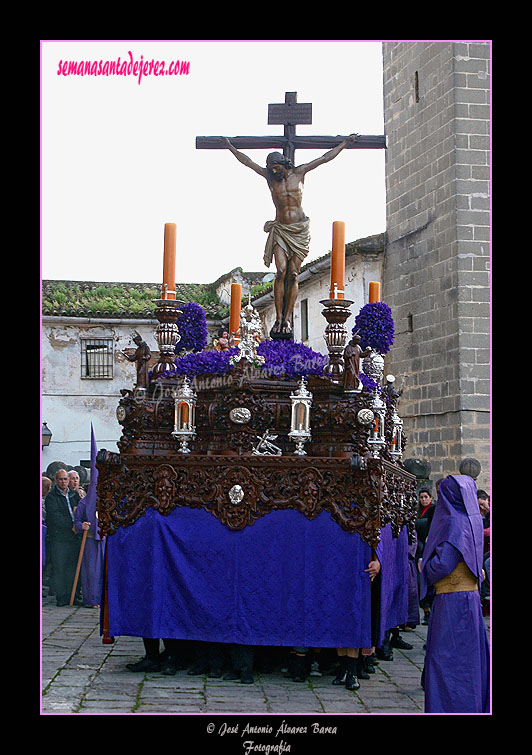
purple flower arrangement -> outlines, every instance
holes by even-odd
[[[232,367],[230,364],[230,358],[238,353],[238,348],[233,348],[226,351],[206,350],[195,353],[188,353],[175,359],[176,373],[182,375],[223,374],[227,373]]]
[[[382,387],[374,380],[365,375],[361,370],[359,376],[360,381],[362,384],[364,390],[370,392],[376,391],[380,394],[382,391]]]
[[[273,376],[288,379],[292,379],[313,374],[321,375],[328,362],[328,356],[315,351],[301,343],[292,341],[268,340],[260,343],[257,349],[257,354],[265,359],[262,369]]]
[[[181,309],[182,313],[178,320],[178,327],[181,338],[175,348],[175,353],[179,354],[184,351],[187,352],[201,352],[205,347],[208,335],[205,312],[199,304],[193,302],[189,302],[182,305]]]
[[[260,343],[257,349],[257,355],[264,357],[265,361],[261,367],[261,371],[267,376],[282,379],[292,379],[313,374],[322,374],[324,369],[328,362],[328,356],[315,351],[301,343],[290,341],[282,341],[268,340]],[[219,375],[227,373],[232,369],[230,358],[239,353],[236,347],[226,351],[208,350],[191,352],[175,358],[175,372],[166,372],[158,377],[170,377],[175,374],[192,376],[196,375],[215,374]]]
[[[355,319],[355,324],[351,332],[354,334],[358,331],[361,338],[360,345],[362,349],[370,347],[375,351],[382,355],[386,354],[389,350],[394,341],[394,323],[390,307],[383,302],[375,302],[364,305],[360,310]]]

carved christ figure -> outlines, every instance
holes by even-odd
[[[277,272],[274,282],[274,298],[276,314],[276,319],[271,333],[291,333],[290,322],[298,292],[298,276],[301,265],[309,250],[310,235],[309,230],[309,220],[302,208],[303,185],[306,173],[333,159],[349,144],[357,140],[359,135],[352,134],[335,147],[316,159],[296,167],[279,152],[270,153],[266,160],[266,167],[260,166],[234,147],[227,138],[223,138],[227,147],[241,163],[250,168],[266,179],[276,211],[275,220],[266,222],[264,229],[268,234],[265,248],[264,261],[267,267],[275,260]]]

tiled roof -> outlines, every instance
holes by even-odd
[[[362,238],[352,242],[347,243],[345,249],[346,253],[346,257],[356,253],[382,253],[384,250],[386,234],[382,233]],[[273,288],[273,281],[266,283],[258,283],[252,290],[252,301],[260,299],[265,293]],[[300,275],[304,273],[307,269],[311,268],[318,264],[330,258],[331,252],[330,249],[327,253],[304,264],[300,269]]]
[[[132,283],[53,280],[43,280],[42,285],[42,315],[78,317],[141,319],[154,319],[155,300],[160,298],[161,287],[160,283]],[[185,302],[196,302],[202,306],[208,319],[221,320],[229,315],[229,307],[218,298],[215,292],[217,284],[232,273],[228,273],[211,284],[176,284],[176,298]],[[356,252],[377,253],[384,251],[385,234],[381,233],[346,244],[346,257]],[[262,284],[265,272],[257,272],[246,273],[237,268],[251,288],[252,299],[260,298],[274,283]],[[300,273],[331,256],[329,250],[326,254],[303,265]]]
[[[154,319],[155,300],[160,298],[162,285],[155,283],[136,283],[48,280],[42,280],[42,315],[139,319]],[[209,285],[202,284],[176,284],[176,298],[186,302],[192,301],[201,304],[209,319],[221,319],[228,314],[228,307],[220,301]]]
[[[362,238],[345,244],[346,256],[348,256],[357,252],[368,253],[379,253],[384,251],[386,233],[382,233]],[[328,257],[330,257],[331,252],[330,249],[327,253],[306,263],[306,264],[301,267],[300,274],[308,268],[322,261]]]
[[[232,278],[235,273],[239,273],[242,279],[246,282],[249,287],[261,283],[264,276],[267,272],[266,270],[259,272],[245,272],[239,267],[232,270],[221,275],[217,280],[210,284],[210,288],[214,290],[217,288],[220,283]]]

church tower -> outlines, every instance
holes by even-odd
[[[387,239],[385,251],[382,299],[391,307],[397,335],[385,369],[396,375],[396,386],[405,385],[399,408],[409,442],[405,457],[430,461],[432,480],[457,472],[463,459],[472,457],[482,464],[476,485],[489,491],[490,425],[490,135],[490,42],[383,42],[384,107],[386,140]]]

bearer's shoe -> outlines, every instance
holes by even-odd
[[[125,666],[129,671],[136,672],[158,672],[160,669],[160,663],[151,659],[145,657],[136,663],[130,663]]]
[[[370,679],[369,673],[367,671],[365,657],[360,654],[357,659],[357,677],[366,680]]]
[[[230,681],[235,681],[241,678],[241,677],[240,673],[234,670],[230,670],[223,676],[223,680]]]
[[[320,677],[322,676],[322,672],[320,670],[318,661],[315,661],[311,663],[310,677]]]
[[[347,657],[342,655],[339,659],[339,671],[336,677],[331,683],[336,686],[345,685],[346,680],[347,676]]]
[[[206,665],[200,664],[194,664],[188,669],[187,674],[190,675],[202,675],[206,673],[207,673],[208,668]]]
[[[393,661],[393,652],[390,645],[389,641],[385,641],[382,647],[376,649],[375,651],[377,659],[382,660],[389,661]]]
[[[360,688],[360,684],[358,681],[357,676],[351,673],[347,673],[346,677],[345,684],[346,689],[352,691],[356,690]]]
[[[176,663],[172,657],[168,657],[161,663],[161,673],[165,675],[176,675]]]
[[[293,674],[293,681],[298,682],[306,682],[305,656],[296,654],[294,659]]]
[[[390,645],[395,648],[408,650],[413,649],[413,645],[407,643],[398,635],[392,637],[390,641]]]
[[[345,670],[338,674],[332,682],[332,684],[337,686],[344,685],[345,685],[347,676],[347,671]]]
[[[243,669],[240,676],[240,680],[242,684],[253,684],[254,682],[254,678],[252,672],[248,669]]]

